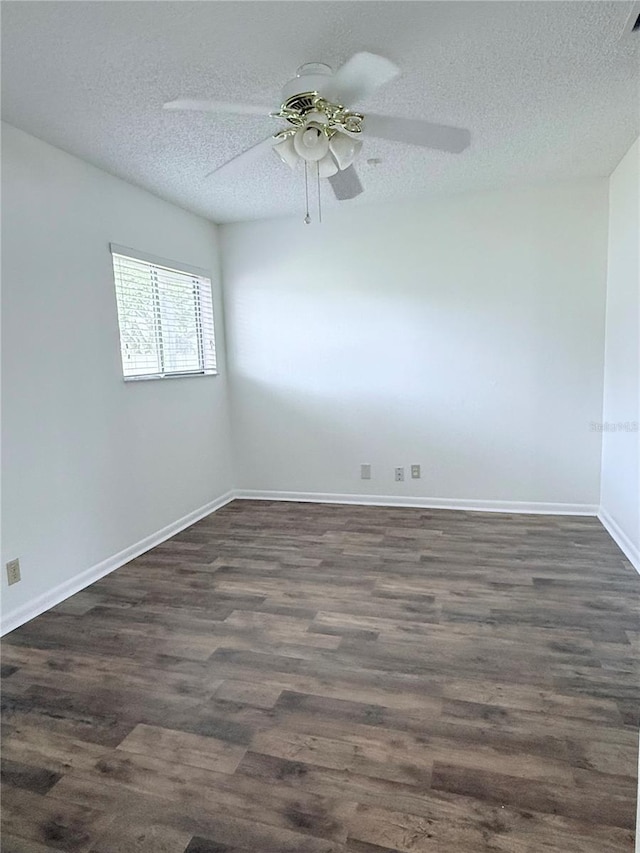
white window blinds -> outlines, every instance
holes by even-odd
[[[111,244],[120,335],[123,372],[125,380],[215,374],[216,366],[211,280],[202,271],[136,253]]]

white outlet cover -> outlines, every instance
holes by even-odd
[[[13,585],[21,580],[20,567],[19,559],[15,559],[7,562],[6,567],[8,585]]]

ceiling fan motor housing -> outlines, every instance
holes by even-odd
[[[311,93],[316,93],[324,97],[330,94],[330,83],[333,73],[331,67],[322,63],[307,63],[299,67],[294,78],[286,83],[282,91],[282,103],[284,104],[295,96],[300,95],[304,97],[309,97]],[[308,107],[311,108],[311,102]]]

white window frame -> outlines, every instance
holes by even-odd
[[[180,262],[174,261],[110,242],[109,246],[112,258],[112,270],[114,281],[114,292],[118,317],[121,364],[124,382],[130,382],[203,376],[219,376],[217,364],[215,322],[211,274],[208,270]],[[186,275],[198,280],[198,285],[195,308],[196,314],[200,314],[202,307],[201,297],[203,287],[207,287],[209,291],[211,318],[211,332],[205,337],[205,330],[202,325],[198,325],[199,335],[198,344],[201,369],[189,371],[152,372],[126,376],[122,350],[122,332],[119,308],[117,304],[117,286],[115,268],[113,264],[114,255],[148,264],[152,267],[156,267]],[[159,336],[158,345],[158,356],[162,363],[162,325],[159,320],[155,332]],[[214,366],[207,367],[203,348],[208,344],[213,349],[213,355],[208,357]],[[154,295],[159,304],[160,290],[156,288]],[[156,316],[161,316],[159,310]]]

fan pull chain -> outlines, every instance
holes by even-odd
[[[318,220],[320,224],[322,221],[321,192],[320,178],[319,171],[319,161],[316,161],[317,190],[318,212]]]
[[[309,209],[309,200],[308,177],[308,167],[306,159],[304,162],[305,186],[306,214],[303,221],[306,225],[310,224],[311,220]]]

